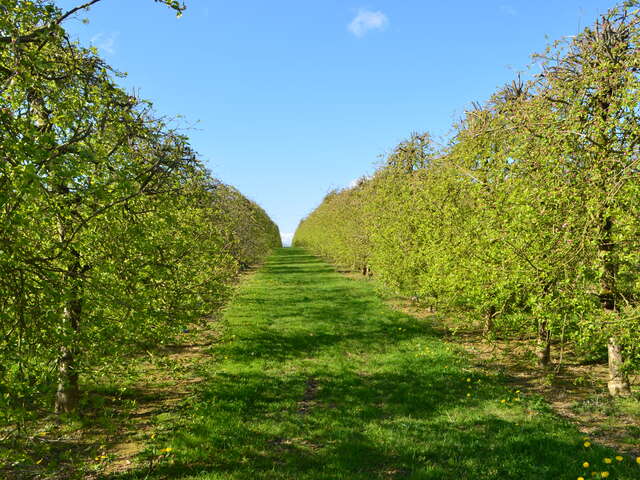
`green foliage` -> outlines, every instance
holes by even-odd
[[[149,104],[127,93],[115,84],[112,69],[91,49],[86,49],[70,41],[60,22],[65,16],[51,2],[3,1],[0,5],[0,257],[0,404],[7,423],[51,402],[54,381],[58,380],[58,409],[74,410],[77,398],[65,404],[60,395],[73,397],[79,375],[91,372],[97,365],[115,361],[147,345],[169,341],[175,333],[219,308],[227,298],[240,267],[259,262],[280,242],[277,228],[261,208],[230,187],[212,178],[189,146],[188,139],[154,116]],[[177,2],[164,2],[179,10]]]
[[[497,91],[485,105],[475,105],[455,127],[455,136],[448,145],[436,149],[428,135],[414,135],[399,145],[373,177],[355,188],[332,193],[298,226],[293,245],[303,246],[340,264],[357,265],[352,259],[365,259],[371,270],[389,289],[445,311],[454,311],[462,323],[483,322],[489,331],[537,337],[544,343],[552,336],[561,336],[586,355],[603,356],[610,341],[624,350],[626,371],[639,369],[640,223],[639,113],[640,109],[640,19],[637,2],[629,2],[609,12],[575,38],[553,44],[544,54],[535,57],[543,72],[525,83],[519,79]]]

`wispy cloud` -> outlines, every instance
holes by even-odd
[[[517,16],[518,12],[517,11],[512,5],[504,4],[500,6],[500,11],[508,15],[513,16]]]
[[[293,232],[289,233],[281,233],[281,237],[283,245],[286,246],[291,246],[292,241],[294,234]]]
[[[388,17],[382,11],[373,11],[365,9],[360,9],[354,19],[348,24],[348,30],[355,36],[360,38],[367,34],[370,30],[384,30],[389,23]]]
[[[115,45],[118,37],[119,36],[119,32],[106,33],[102,32],[95,35],[90,39],[90,43],[106,53],[112,55],[116,53]]]

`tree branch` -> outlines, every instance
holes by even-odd
[[[4,36],[0,38],[0,44],[17,43],[30,43],[38,41],[41,35],[51,31],[69,17],[81,10],[86,9],[103,0],[90,0],[84,4],[76,7],[68,11],[51,23],[35,30],[28,34],[17,37]]]

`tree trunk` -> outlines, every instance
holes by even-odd
[[[71,351],[66,347],[62,347],[60,356],[58,360],[58,388],[56,393],[55,410],[56,413],[73,413],[77,412],[80,398],[78,380],[78,373],[76,367],[75,359]]]
[[[600,278],[600,292],[599,296],[602,307],[607,311],[614,314],[617,310],[616,299],[616,280],[618,267],[613,254],[614,244],[612,240],[613,220],[612,216],[608,216],[604,219],[603,226],[603,235],[599,247],[600,260],[602,264],[602,274]],[[608,341],[608,354],[609,376],[608,387],[609,391],[612,396],[623,396],[632,394],[629,379],[623,368],[624,358],[624,351],[622,346],[613,335]]]
[[[608,311],[615,311],[617,307],[616,304],[616,296],[615,292],[616,288],[617,264],[613,256],[614,245],[612,238],[613,220],[611,216],[607,216],[603,221],[602,234],[602,238],[598,247],[599,253],[599,258],[602,265],[602,273],[600,279],[600,291],[599,296],[602,307]]]
[[[496,315],[496,310],[495,306],[490,306],[487,311],[485,315],[485,319],[483,327],[483,336],[487,336],[493,332],[494,328],[494,319]]]
[[[55,413],[77,413],[80,396],[78,366],[76,356],[76,338],[79,328],[82,310],[82,288],[81,269],[79,255],[75,250],[71,248],[72,254],[76,257],[65,276],[65,283],[70,283],[70,296],[66,301],[62,316],[62,322],[69,334],[65,340],[67,344],[61,347],[58,362],[58,386],[56,395],[55,408]]]
[[[538,322],[538,331],[536,349],[536,355],[539,368],[546,369],[550,365],[551,355],[551,336],[546,319]]]
[[[623,369],[623,350],[615,337],[610,337],[608,344],[608,354],[609,376],[608,387],[609,391],[612,396],[627,396],[631,395],[630,383],[626,374]]]

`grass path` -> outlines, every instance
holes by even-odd
[[[157,448],[172,448],[149,468],[109,477],[123,479],[318,479],[559,479],[594,478],[591,473],[607,471],[611,479],[640,479],[640,468],[629,457],[618,463],[613,451],[597,446],[584,447],[582,435],[574,427],[552,415],[542,402],[508,389],[503,379],[475,371],[455,347],[442,341],[428,323],[389,309],[375,292],[371,283],[348,280],[323,262],[299,249],[281,249],[254,275],[244,283],[225,314],[221,341],[211,349],[211,357],[198,374],[204,378],[195,394],[185,400],[179,416],[169,419],[157,439]],[[605,457],[612,458],[612,464],[603,463]]]

